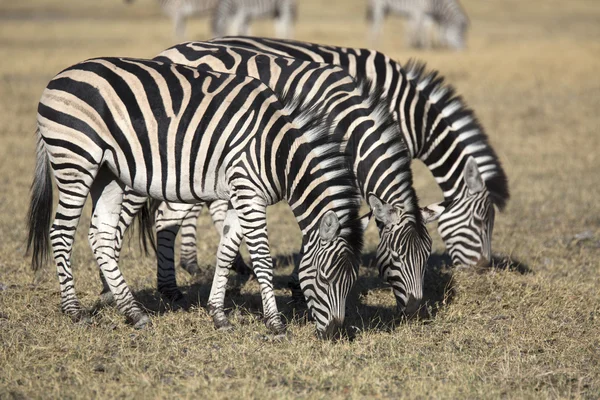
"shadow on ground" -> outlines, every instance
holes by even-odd
[[[451,303],[456,293],[453,281],[454,268],[450,257],[444,253],[435,253],[429,258],[424,280],[424,294],[422,306],[410,319],[398,312],[395,306],[388,306],[394,303],[391,287],[381,279],[374,265],[375,253],[368,253],[363,256],[363,267],[360,272],[360,276],[347,301],[347,309],[346,324],[350,338],[360,331],[377,331],[392,332],[399,323],[431,323],[438,313]],[[155,289],[145,289],[135,293],[136,300],[146,309],[156,315],[181,309],[187,311],[194,308],[205,307],[210,292],[213,268],[207,268],[195,277],[195,282],[189,285],[179,286],[186,300],[176,303],[167,301]],[[257,319],[261,318],[262,303],[257,282],[251,278],[247,281],[232,274],[225,305],[233,319],[253,317]],[[289,288],[290,276],[277,274],[274,277],[274,288],[279,293],[276,297],[278,306],[285,320],[289,322],[304,323],[309,320],[305,303],[294,299]],[[533,272],[527,265],[511,257],[498,255],[493,258],[492,267],[478,269],[476,273],[484,273],[493,269],[511,270],[523,274]],[[275,265],[290,265],[298,261],[299,254],[275,257]],[[390,296],[390,300],[384,299],[386,305],[376,304],[382,301],[382,296]],[[183,269],[178,268],[178,274],[186,273]],[[98,303],[96,311],[103,306]]]

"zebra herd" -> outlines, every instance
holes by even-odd
[[[33,249],[32,268],[38,269],[52,250],[59,278],[62,310],[75,321],[88,318],[76,295],[71,260],[74,235],[87,197],[91,195],[93,207],[88,238],[101,272],[104,299],[113,299],[119,309],[136,328],[148,325],[149,317],[136,302],[117,265],[125,231],[137,215],[147,228],[152,222],[152,211],[156,209],[158,291],[174,302],[183,298],[175,280],[174,237],[183,224],[188,230],[181,250],[188,268],[195,258],[196,235],[194,225],[202,205],[208,203],[216,226],[221,234],[215,271],[207,306],[216,328],[231,328],[223,308],[229,270],[240,260],[238,253],[242,239],[246,242],[261,295],[266,327],[276,335],[286,334],[273,293],[273,266],[266,225],[266,207],[283,200],[290,205],[302,233],[301,257],[293,274],[321,337],[337,337],[345,317],[345,301],[358,276],[364,228],[371,218],[376,221],[380,238],[375,259],[381,278],[391,285],[399,313],[414,314],[422,300],[424,274],[432,243],[424,224],[439,219],[438,229],[454,262],[468,266],[490,264],[494,206],[502,210],[509,196],[506,175],[474,114],[436,72],[426,72],[423,64],[411,62],[403,66],[380,52],[277,39],[230,37],[204,42],[186,42],[167,49],[151,60],[124,58],[96,58],[73,65],[51,79],[38,105],[36,166],[30,206],[28,247]],[[427,165],[443,192],[444,201],[420,209],[412,183],[410,160],[417,157]],[[58,190],[58,205],[52,220],[52,175]],[[359,209],[363,199],[372,211],[360,218]]]
[[[467,15],[458,0],[367,0],[367,20],[370,25],[370,43],[375,47],[381,33],[385,17],[392,14],[407,18],[406,41],[409,46],[419,48],[446,47],[457,50],[465,48],[465,38],[469,23]],[[250,24],[253,20],[271,18],[275,19],[275,35],[279,38],[289,38],[293,36],[293,27],[297,18],[297,0],[157,0],[163,12],[172,19],[176,38],[181,39],[185,36],[186,19],[192,16],[212,16],[212,36],[216,38],[228,35],[250,35]],[[135,0],[124,0],[129,3]]]

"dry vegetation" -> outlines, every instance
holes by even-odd
[[[597,0],[463,0],[472,22],[467,52],[416,52],[404,48],[400,20],[389,20],[381,49],[403,62],[414,55],[441,71],[475,109],[506,167],[513,196],[505,213],[497,215],[493,251],[514,261],[509,267],[476,272],[446,268],[440,239],[434,232],[435,250],[427,276],[428,313],[417,321],[394,321],[393,296],[368,266],[368,254],[350,311],[350,324],[359,327],[355,340],[332,343],[315,340],[313,326],[294,316],[285,279],[299,245],[299,236],[285,204],[270,209],[272,247],[280,262],[277,271],[278,303],[290,321],[291,341],[284,343],[265,342],[257,287],[250,285],[230,300],[237,329],[227,335],[215,331],[203,307],[210,287],[207,280],[194,280],[181,271],[178,279],[193,306],[187,311],[169,312],[155,292],[153,258],[142,255],[134,241],[123,256],[122,268],[137,297],[153,314],[153,329],[135,332],[113,308],[98,309],[92,326],[74,325],[60,312],[58,286],[51,266],[34,279],[24,254],[25,214],[34,161],[34,129],[37,101],[48,80],[61,69],[87,57],[110,55],[151,57],[172,43],[170,25],[152,0],[140,0],[129,8],[117,0],[72,2],[24,0],[0,3],[0,234],[0,398],[153,398],[324,397],[493,398],[600,398],[600,166],[600,78],[600,9]],[[366,45],[363,0],[332,0],[323,5],[318,0],[301,0],[297,38],[356,47]],[[73,255],[78,291],[84,304],[93,307],[100,289],[97,270],[86,240],[87,223],[83,219]],[[439,191],[422,165],[415,165],[415,185],[424,203],[440,199]],[[203,263],[212,264],[217,239],[206,217],[201,220]],[[205,19],[189,22],[189,38],[206,38],[209,30]],[[367,237],[367,253],[375,251],[376,233],[371,225]],[[260,23],[254,34],[271,34],[271,25]]]

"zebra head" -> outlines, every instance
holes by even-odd
[[[476,266],[485,267],[491,263],[491,242],[495,213],[492,199],[478,168],[477,162],[473,157],[469,157],[463,173],[464,185],[458,197],[448,204],[445,210],[440,217],[438,227],[439,232],[446,245],[454,263],[469,266]]]
[[[310,312],[316,323],[317,332],[320,337],[332,339],[337,336],[344,321],[346,299],[357,278],[362,240],[362,228],[359,221],[355,221],[342,225],[336,213],[328,210],[322,217],[318,229],[314,229],[303,239],[302,256],[299,266],[300,285],[307,301]]]
[[[444,209],[441,205],[425,207],[421,211],[421,221],[417,221],[414,215],[409,213],[400,205],[394,205],[388,204],[374,195],[370,195],[369,202],[379,230],[380,240],[377,250],[376,261],[380,276],[390,284],[393,290],[399,311],[408,315],[416,313],[423,296],[423,289],[424,273],[431,250],[432,240],[424,224],[436,220]]]

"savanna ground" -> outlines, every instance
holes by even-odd
[[[426,276],[427,309],[419,319],[407,322],[394,319],[394,296],[367,264],[378,239],[373,225],[367,232],[365,265],[349,308],[348,324],[359,328],[354,339],[333,343],[316,340],[313,325],[295,317],[285,281],[299,246],[299,232],[284,203],[270,209],[272,248],[278,260],[276,281],[279,307],[288,319],[292,340],[278,344],[265,340],[257,286],[252,284],[229,300],[236,329],[229,334],[215,331],[204,307],[208,295],[209,279],[194,279],[179,269],[178,280],[193,307],[186,311],[170,311],[155,292],[154,257],[144,256],[133,239],[123,254],[121,267],[136,296],[153,314],[153,328],[136,332],[113,307],[98,309],[92,325],[75,325],[59,311],[58,283],[50,265],[34,278],[25,249],[25,216],[34,162],[36,105],[42,90],[56,72],[82,59],[106,55],[151,57],[173,43],[170,24],[152,0],[141,0],[129,7],[116,0],[72,2],[23,0],[0,2],[0,176],[2,187],[0,194],[0,398],[180,398],[297,397],[320,398],[370,397],[445,398],[600,398],[600,156],[600,78],[600,5],[597,0],[464,0],[472,23],[467,50],[461,53],[408,50],[404,46],[401,20],[389,19],[380,49],[402,62],[416,56],[441,71],[465,98],[485,127],[509,177],[512,197],[505,212],[496,216],[493,249],[500,259],[509,259],[486,271],[457,270],[448,266],[443,245],[433,226],[434,250]],[[366,46],[363,0],[301,1],[296,38],[349,46]],[[85,306],[93,307],[99,292],[98,272],[86,239],[88,219],[82,219],[74,251],[77,290]],[[415,164],[415,185],[423,204],[439,200],[442,196],[425,168]],[[213,264],[217,238],[206,216],[200,220],[202,264]],[[189,21],[188,38],[208,38],[207,19]],[[272,34],[269,22],[255,25],[254,34]]]

